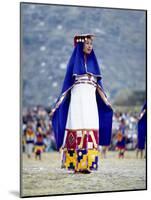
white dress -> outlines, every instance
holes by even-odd
[[[76,79],[75,86],[72,88],[71,93],[71,99],[69,107],[67,121],[66,125],[66,129],[74,130],[81,129],[93,129],[98,130],[99,128],[99,121],[97,104],[96,99],[96,88],[95,86],[96,78],[92,76],[89,78],[87,74],[80,76],[76,76]],[[76,84],[77,81],[78,84]]]
[[[99,118],[97,105],[96,98],[96,81],[95,77],[91,76],[91,77],[86,74],[81,76],[76,76],[74,85],[71,90],[71,98],[69,107],[67,120],[66,127],[62,149],[62,166],[70,170],[80,171],[89,170],[97,170],[98,166],[98,150],[99,132],[98,134],[99,128]]]

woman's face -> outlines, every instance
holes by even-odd
[[[88,38],[84,43],[84,48],[83,49],[84,53],[89,54],[91,53],[93,47],[92,43],[92,39]]]

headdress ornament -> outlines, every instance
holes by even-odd
[[[76,46],[78,42],[82,42],[85,43],[83,42],[90,38],[93,39],[94,38],[94,34],[82,34],[78,35],[75,35],[74,38],[74,46]]]

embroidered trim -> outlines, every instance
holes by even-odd
[[[145,109],[140,113],[139,120],[143,117],[146,112],[146,109]]]
[[[68,136],[68,142],[70,143],[74,142],[73,141],[74,136],[71,135],[76,134],[76,137],[78,137],[78,134],[79,130],[81,134],[80,138],[81,138],[79,142],[80,142],[76,148],[78,147],[78,149],[82,149],[83,147],[85,135],[86,137],[87,146],[89,142],[88,139],[88,137],[91,137],[92,141],[92,145],[93,144],[95,149],[99,148],[98,147],[98,145],[96,139],[94,135],[94,131],[95,133],[97,130],[97,134],[98,136],[98,129],[77,129],[73,131],[73,129],[65,129],[65,139],[66,137],[65,141],[67,138],[67,134]],[[66,140],[62,146],[62,148],[66,148],[65,145],[66,147],[66,142],[67,142]]]
[[[90,84],[94,86],[95,87],[97,87],[96,83],[92,82],[93,81],[84,80],[82,81],[77,81],[76,80],[75,85],[80,84]]]
[[[57,110],[64,99],[67,95],[67,94],[76,84],[85,83],[87,82],[83,81],[85,82],[76,81],[74,84],[63,93],[58,101],[52,110],[50,114],[50,116],[52,116],[56,110],[56,108]],[[88,84],[91,84],[95,86],[96,87],[99,94],[105,103],[107,105],[111,107],[112,108],[111,104],[110,104],[105,95],[103,91],[102,90],[101,86],[97,83],[95,83],[95,82],[91,80],[92,81],[87,81]]]
[[[86,74],[87,75],[79,76],[81,77],[77,76],[75,77],[75,81],[83,80],[87,80],[94,81],[96,84],[97,82],[97,81],[96,77]]]
[[[96,75],[89,72],[86,73],[95,77],[99,77],[102,78],[102,76],[100,75]],[[76,74],[71,75],[74,76],[80,76],[78,77],[85,75],[85,74],[80,75]]]
[[[92,129],[94,128],[89,129],[85,128],[87,129],[82,128],[84,129],[67,129],[67,128],[64,130],[69,131],[98,131],[98,129]]]

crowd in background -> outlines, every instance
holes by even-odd
[[[115,112],[113,118],[112,135],[111,143],[110,148],[111,150],[115,150],[116,149],[117,139],[118,141],[117,135],[120,130],[125,139],[125,148],[128,150],[132,150],[136,149],[137,145],[137,129],[138,117],[138,113],[132,112],[134,113],[127,113]]]
[[[30,153],[37,149],[37,156],[39,151],[43,151],[47,152],[54,151],[56,150],[56,146],[55,142],[54,133],[52,128],[51,117],[49,116],[50,110],[51,109],[45,108],[42,106],[37,106],[35,107],[23,109],[23,113],[22,130],[22,138],[23,152],[26,152],[30,158]],[[124,141],[125,149],[128,150],[135,150],[137,146],[137,131],[138,113],[124,113],[116,112],[113,117],[112,136],[111,140],[111,144],[109,148],[109,150],[116,150],[118,141],[118,136],[117,138],[119,131],[121,132],[124,137]],[[28,153],[27,150],[27,145],[28,147]]]
[[[30,153],[35,149],[37,149],[38,152],[38,145],[40,149],[46,152],[56,150],[56,147],[54,135],[52,128],[51,120],[49,116],[49,109],[47,109],[41,106],[36,106],[36,107],[25,109],[23,109],[23,113],[22,130],[22,138],[23,152],[27,152],[27,153],[30,158]],[[27,151],[28,148],[28,153]]]

